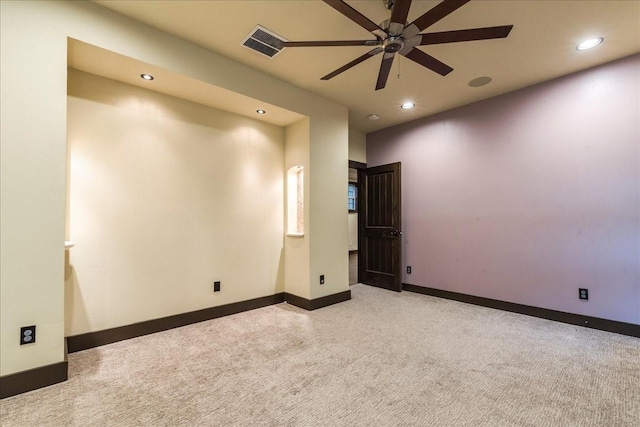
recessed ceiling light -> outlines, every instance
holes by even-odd
[[[148,74],[141,74],[140,77],[145,80],[152,81],[150,80],[154,80],[154,77],[152,75]]]
[[[590,49],[597,46],[603,42],[605,38],[601,37],[595,37],[597,38],[592,38],[585,40],[579,44],[577,45],[576,49],[580,51]]]
[[[371,114],[367,116],[368,119],[374,121],[379,119],[380,117],[378,115],[374,114]]]
[[[257,113],[263,115],[261,114],[266,114],[266,111],[261,109],[256,110]]]
[[[472,80],[468,83],[469,86],[474,87],[478,87],[483,86],[490,83],[492,80],[491,78],[487,76],[482,76],[484,77],[479,77]]]
[[[410,109],[415,107],[415,104],[411,102],[406,102],[401,105],[402,110],[403,109]]]

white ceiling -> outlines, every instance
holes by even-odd
[[[640,1],[552,0],[473,0],[423,32],[432,32],[513,24],[514,28],[506,39],[424,46],[419,48],[452,67],[454,71],[443,77],[397,54],[386,88],[374,91],[382,54],[370,59],[327,81],[320,78],[370,50],[371,47],[320,47],[286,48],[274,58],[267,58],[240,45],[243,40],[258,24],[291,41],[312,40],[352,40],[375,39],[371,34],[320,0],[298,1],[294,0],[136,1],[96,0],[99,4],[334,101],[349,108],[351,125],[366,133],[494,96],[640,52]],[[381,0],[358,0],[346,2],[374,22],[381,23],[391,15]],[[409,23],[439,3],[433,0],[413,0],[408,19]],[[580,52],[574,48],[582,39],[602,35],[606,42],[592,50]],[[487,75],[494,80],[486,86],[471,88],[469,80]],[[407,100],[415,102],[417,108],[402,111],[398,105]],[[125,81],[132,77],[120,74],[115,69],[108,77]],[[166,93],[191,99],[188,95],[181,95],[179,89],[171,89]],[[365,117],[372,113],[379,115],[380,120],[370,121]],[[176,84],[175,88],[189,86]]]

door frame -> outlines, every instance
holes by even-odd
[[[360,283],[360,273],[363,266],[362,262],[362,258],[360,255],[360,251],[363,247],[364,242],[363,235],[361,231],[364,225],[363,218],[360,207],[361,207],[362,187],[365,176],[365,172],[367,167],[366,163],[349,160],[349,169],[357,169],[357,184],[358,222],[357,226],[358,232],[358,258],[357,279],[357,283]]]

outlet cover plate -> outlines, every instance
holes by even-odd
[[[36,325],[31,325],[33,326],[21,327],[20,332],[20,345],[22,345],[31,344],[36,342]]]
[[[584,288],[579,288],[579,299],[582,300],[589,300],[588,289]]]

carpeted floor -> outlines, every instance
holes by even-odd
[[[490,426],[640,426],[640,339],[633,338],[411,293],[394,293],[359,284],[351,287],[353,300],[311,312],[281,304],[81,352],[69,355],[70,377],[67,382],[0,401],[1,426]]]

